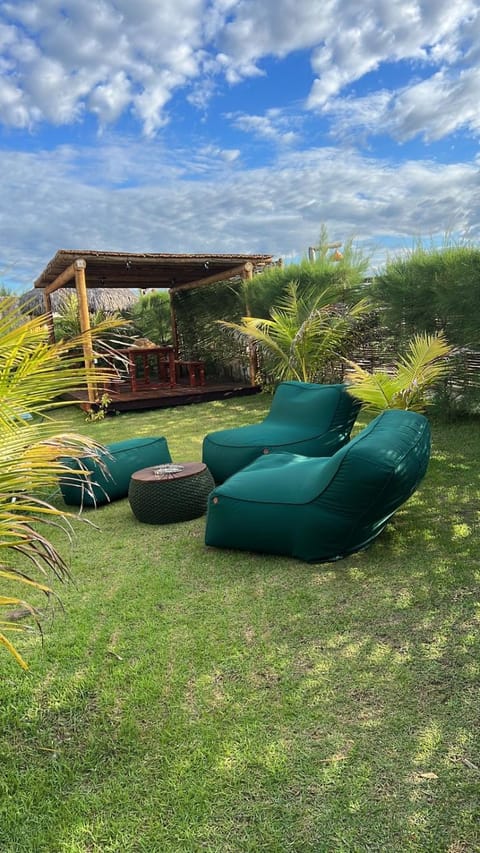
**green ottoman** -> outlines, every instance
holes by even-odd
[[[67,505],[95,507],[127,496],[131,475],[140,468],[172,462],[166,439],[162,437],[146,437],[144,438],[134,438],[106,445],[106,451],[99,454],[99,459],[106,469],[102,471],[102,465],[94,459],[86,458],[83,463],[90,473],[88,480],[74,472],[81,468],[77,459],[68,459],[68,464],[72,469],[72,475],[63,475],[60,480],[60,486],[63,498]]]

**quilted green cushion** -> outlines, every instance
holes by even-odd
[[[89,482],[87,486],[84,476],[73,473],[71,477],[66,475],[60,479],[60,486],[63,498],[67,505],[82,506],[96,506],[127,496],[131,475],[142,468],[172,462],[166,439],[162,437],[146,437],[144,438],[134,438],[106,445],[106,452],[99,453],[99,459],[108,471],[102,470],[102,465],[94,459],[87,458],[82,461],[83,466],[90,472]],[[81,467],[77,459],[66,460],[73,472],[78,471]]]
[[[336,559],[366,546],[379,534],[395,510],[404,503],[417,487],[427,469],[430,451],[430,428],[426,418],[414,412],[391,410],[381,414],[355,438],[329,458],[311,458],[288,453],[278,453],[260,458],[215,489],[210,496],[207,521],[206,544],[222,547],[289,555],[314,562]]]

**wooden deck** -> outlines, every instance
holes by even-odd
[[[261,392],[261,385],[254,386],[238,383],[232,383],[216,384],[210,383],[200,386],[178,384],[173,387],[165,386],[139,390],[134,392],[126,385],[123,389],[120,385],[117,390],[109,390],[108,394],[111,400],[106,413],[129,411],[136,411],[149,409],[166,408],[225,399],[232,397],[247,396]],[[80,392],[75,396],[84,410],[88,410],[87,395]]]
[[[106,395],[110,401],[105,410],[106,414],[125,411],[165,408],[224,399],[231,397],[251,395],[261,391],[261,386],[254,386],[241,380],[222,383],[207,381],[204,362],[179,359],[173,347],[169,345],[145,346],[138,346],[117,350],[118,361],[115,365],[117,375],[108,382],[102,390],[97,390],[98,399]],[[73,396],[87,412],[92,406],[85,391]]]

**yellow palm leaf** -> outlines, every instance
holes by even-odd
[[[350,368],[346,375],[346,379],[350,384],[349,392],[374,410],[379,411],[389,408],[408,409],[421,412],[425,410],[427,403],[426,391],[449,372],[450,368],[447,358],[453,350],[446,340],[443,332],[435,335],[421,334],[415,336],[410,342],[405,355],[399,359],[392,374],[377,370],[370,374],[354,362],[347,362]]]
[[[3,633],[0,633],[0,644],[4,645],[10,653],[15,659],[22,669],[28,670],[28,665],[22,657],[15,647],[7,638]]]
[[[60,581],[68,577],[68,569],[62,557],[46,536],[40,532],[42,523],[69,525],[69,514],[50,504],[45,498],[58,484],[58,479],[62,472],[71,472],[64,462],[65,457],[79,457],[97,456],[104,447],[84,437],[69,432],[49,418],[49,409],[66,404],[62,398],[65,393],[87,388],[89,383],[101,383],[115,374],[114,370],[79,366],[78,353],[85,335],[51,345],[45,316],[26,320],[14,306],[14,299],[0,299],[0,548],[6,554],[13,550],[22,564],[26,563],[29,570],[3,565],[0,569],[0,579],[6,583],[19,583],[48,596],[56,594],[49,584],[38,581],[38,575],[45,576],[51,573]],[[109,320],[96,327],[93,333],[96,351],[102,352],[101,335],[123,325],[125,321]],[[2,632],[0,640],[24,669],[27,664]],[[0,599],[0,607],[8,607],[17,600],[5,594]],[[32,606],[22,602],[38,623],[38,615]],[[27,412],[33,415],[33,420],[25,421],[23,415]],[[3,631],[19,629],[8,625]]]

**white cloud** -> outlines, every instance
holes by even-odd
[[[322,45],[314,51],[312,63],[317,76],[309,96],[308,105],[311,109],[320,108],[346,85],[361,78],[367,72],[377,69],[382,62],[388,61],[413,60],[427,64],[458,58],[460,33],[469,36],[464,30],[465,20],[478,14],[478,4],[473,0],[457,0],[456,4],[448,0],[431,0],[421,4],[416,0],[382,0],[374,5],[364,7],[354,3],[347,3],[342,6],[341,26],[332,28]]]
[[[131,86],[130,82],[123,71],[119,71],[105,84],[98,84],[92,91],[88,99],[89,108],[98,115],[101,124],[107,124],[115,121],[127,107],[131,100]]]
[[[106,144],[90,151],[68,148],[37,154],[2,152],[4,174],[0,215],[0,270],[9,269],[9,277],[26,289],[59,248],[109,249],[122,251],[207,252],[269,252],[281,256],[303,254],[318,238],[321,223],[325,221],[336,240],[353,235],[359,240],[371,243],[392,236],[404,242],[418,236],[470,231],[470,235],[479,237],[480,201],[478,191],[479,163],[443,165],[424,161],[401,164],[374,161],[336,148],[282,154],[274,166],[242,171],[234,157],[235,174],[226,180],[227,161],[220,169],[206,168],[203,175],[194,163],[190,173],[169,162],[169,154],[151,142],[134,147]],[[198,152],[197,163],[222,159],[222,149]],[[101,171],[102,164],[111,166],[101,186],[93,179]]]
[[[337,98],[331,100],[326,109],[333,118],[333,133],[338,136],[358,137],[363,130],[368,134],[387,133],[394,139],[403,142],[419,135],[427,142],[441,139],[460,130],[466,130],[476,134],[480,131],[480,114],[477,107],[480,88],[480,67],[466,70],[454,75],[441,70],[425,80],[396,92],[381,91],[364,98]]]
[[[98,114],[100,125],[113,121],[130,105],[134,108],[147,133],[152,133],[165,122],[163,110],[176,88],[183,86],[198,74],[197,51],[201,48],[203,11],[206,0],[138,0],[134,3],[125,0],[66,0],[61,6],[53,0],[39,0],[39,3],[7,3],[0,7],[0,48],[7,70],[4,101],[12,100],[12,92],[16,93],[17,111],[4,109],[2,116],[5,123],[26,126],[43,119],[58,124],[73,122],[87,108]]]
[[[230,85],[265,73],[261,60],[269,56],[282,57],[299,50],[311,51],[312,77],[310,92],[304,92],[308,109],[325,113],[355,80],[391,61],[414,62],[413,70],[433,79],[424,89],[437,105],[445,92],[435,75],[441,74],[447,80],[463,74],[466,89],[470,70],[479,59],[480,27],[478,0],[365,0],[326,0],[321,4],[307,0],[137,0],[38,0],[18,0],[0,5],[0,121],[14,127],[31,127],[43,120],[59,125],[73,123],[90,111],[96,115],[101,127],[116,121],[127,110],[136,115],[147,135],[152,135],[170,119],[167,113],[173,94],[182,88],[192,104],[204,110],[223,79]],[[402,97],[412,111],[412,127],[421,121],[421,90],[416,91],[412,107],[406,94]],[[433,139],[439,128],[427,109],[427,121],[432,124]],[[401,126],[393,115],[393,128]],[[452,121],[445,120],[447,132]]]
[[[290,145],[297,141],[299,137],[298,133],[289,129],[291,125],[291,119],[278,108],[272,108],[263,115],[251,115],[243,113],[232,113],[225,115],[235,127],[243,131],[259,138],[286,145]]]
[[[24,128],[28,126],[30,121],[30,115],[23,103],[23,99],[21,90],[4,78],[0,80],[0,120],[4,123],[15,128]]]
[[[480,115],[478,109],[478,94],[480,90],[480,68],[464,70],[456,77],[441,71],[424,81],[401,92],[395,97],[389,123],[393,135],[401,140],[410,138],[421,133],[427,141],[440,139],[461,128],[466,128],[475,132],[480,131]]]
[[[207,176],[211,179],[214,176],[223,175],[227,180],[231,178],[230,169],[239,160],[241,153],[239,149],[226,149],[213,144],[208,144],[199,147],[196,151],[188,151],[176,150],[174,157],[175,163],[179,170],[183,179],[188,175],[198,175]]]
[[[336,28],[335,15],[340,12],[340,0],[326,0],[321,4],[305,0],[264,0],[260,3],[255,0],[245,0],[236,4],[231,11],[231,17],[219,33],[218,40],[222,53],[235,65],[239,67],[244,63],[252,64],[262,57],[270,55],[285,56],[293,50],[309,49],[323,41],[327,36],[331,28]],[[349,6],[347,1],[343,6]]]
[[[239,149],[226,149],[218,151],[218,154],[224,161],[230,163],[235,161],[239,158],[241,153]]]

